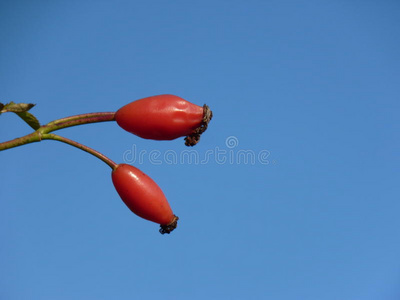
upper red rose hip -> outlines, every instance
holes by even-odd
[[[127,131],[145,139],[162,140],[172,140],[180,137],[187,136],[186,143],[189,146],[193,146],[198,142],[200,134],[205,131],[212,116],[212,114],[207,105],[202,107],[189,102],[177,96],[168,94],[164,95],[153,96],[137,100],[126,105],[119,109],[115,115],[115,119],[119,126]]]

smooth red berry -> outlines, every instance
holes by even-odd
[[[153,96],[137,100],[126,105],[119,109],[115,115],[115,119],[120,127],[127,131],[145,139],[162,140],[172,140],[177,138],[194,134],[198,134],[194,143],[190,141],[186,144],[192,146],[198,142],[199,136],[207,127],[207,125],[212,116],[211,112],[207,106],[202,107],[189,102],[177,96],[165,94],[163,95]]]
[[[164,194],[158,185],[147,175],[137,168],[127,164],[119,164],[112,172],[112,181],[117,191],[121,198],[131,211],[140,217],[159,224],[161,225],[160,233],[168,233],[176,227],[176,222],[178,218],[174,215]]]

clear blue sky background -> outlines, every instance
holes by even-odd
[[[200,159],[212,153],[206,164],[186,160],[171,164],[165,158],[167,152],[182,158],[186,149],[181,140],[162,142],[142,140],[122,130],[113,122],[63,130],[58,133],[97,149],[117,162],[132,163],[151,176],[163,189],[180,221],[178,229],[170,235],[160,236],[157,224],[138,218],[125,207],[112,186],[110,168],[84,152],[57,142],[46,141],[1,152],[0,188],[0,299],[84,299],[325,299],[378,300],[400,299],[400,189],[399,183],[400,7],[399,1],[116,1],[0,1],[0,102],[33,102],[38,105],[32,110],[42,123],[80,113],[115,110],[135,99],[163,93],[175,94],[199,105],[208,103],[216,116],[194,152]],[[32,132],[16,115],[4,114],[0,116],[0,140],[4,141]],[[253,163],[236,157],[244,150],[257,157]],[[142,161],[133,159],[132,152],[142,153]],[[150,151],[160,155],[155,162]]]

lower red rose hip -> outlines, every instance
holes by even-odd
[[[174,215],[164,194],[158,185],[147,175],[137,168],[127,164],[120,164],[112,171],[112,181],[117,191],[121,198],[131,211],[137,215],[147,220],[157,223],[161,225],[160,231],[162,234],[171,232],[177,225],[178,218]]]

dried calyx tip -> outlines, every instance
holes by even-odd
[[[174,230],[177,226],[177,222],[179,219],[178,217],[174,215],[173,221],[166,225],[160,225],[159,233],[164,234],[167,233],[168,234]]]
[[[194,130],[191,134],[186,137],[185,138],[185,145],[188,146],[193,146],[197,144],[199,142],[201,134],[206,131],[207,127],[208,129],[208,124],[211,120],[213,115],[212,112],[209,107],[205,104],[203,106],[203,118],[201,123],[199,127]]]

